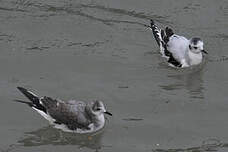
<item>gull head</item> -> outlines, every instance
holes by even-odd
[[[112,116],[112,114],[106,110],[104,105],[102,101],[97,100],[93,102],[92,106],[92,110],[93,114],[98,115],[108,114],[108,115]]]
[[[193,53],[198,54],[202,52],[206,54],[208,54],[204,49],[203,47],[204,43],[203,42],[200,38],[196,37],[190,39],[189,50]]]

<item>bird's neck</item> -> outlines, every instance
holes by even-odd
[[[97,127],[101,127],[102,128],[104,126],[105,122],[105,118],[103,114],[98,115],[94,116],[93,121],[93,122],[96,128]]]
[[[196,65],[201,63],[202,59],[202,53],[201,52],[199,53],[193,53],[193,52],[189,50],[188,52],[189,60],[190,65]]]
[[[94,127],[98,128],[96,127],[102,128],[104,126],[105,122],[104,114],[100,114],[98,115],[94,113],[93,112],[90,106],[86,106],[86,109],[85,109],[88,114],[88,116],[91,118],[89,118],[94,126]]]

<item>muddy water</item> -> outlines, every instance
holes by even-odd
[[[228,32],[227,28],[228,22],[228,2],[224,0],[217,1],[211,0],[177,0],[165,1],[111,0],[107,1],[103,0],[95,1],[49,0],[0,0],[0,7],[0,93],[1,104],[0,109],[0,150],[20,152],[33,151],[101,151],[112,152],[121,151],[142,152],[146,151],[163,152],[186,152],[212,150],[220,152],[228,151],[227,145],[228,141],[227,129],[228,125],[227,111],[228,107],[227,93],[228,83],[227,73],[228,61]],[[98,133],[87,135],[78,135],[65,133],[50,127],[46,121],[26,106],[11,101],[15,99],[26,99],[16,90],[16,86],[23,86],[31,89],[42,95],[47,95],[65,100],[73,99],[88,100],[99,99],[104,101],[108,109],[115,115],[108,119],[106,127]],[[142,24],[149,24],[149,19],[153,19],[162,27],[168,25],[175,29],[176,33],[187,37],[200,36],[205,42],[205,48],[209,53],[203,64],[198,67],[185,70],[170,69],[160,56],[150,30],[146,29]]]

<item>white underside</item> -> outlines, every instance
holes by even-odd
[[[79,128],[75,130],[71,130],[64,124],[59,124],[53,123],[57,120],[54,119],[49,115],[44,112],[33,107],[32,108],[36,111],[43,117],[47,120],[48,120],[50,124],[54,126],[54,128],[59,129],[65,132],[80,133],[78,134],[89,133],[95,132],[103,128],[105,123],[104,121],[97,127],[94,126],[94,124],[90,124],[89,127],[91,129],[82,130],[84,129],[79,129]]]
[[[104,126],[105,125],[94,128],[94,125],[92,124],[88,127],[91,128],[86,130],[80,129],[79,128],[75,130],[71,130],[64,124],[59,124],[61,125],[57,124],[54,124],[54,128],[59,129],[65,132],[78,133],[80,134],[89,133],[95,132],[103,128]]]
[[[56,119],[54,119],[49,115],[44,112],[33,107],[31,107],[35,110],[42,116],[52,124],[54,124],[55,120]]]

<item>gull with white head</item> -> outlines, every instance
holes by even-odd
[[[45,97],[39,97],[32,92],[22,87],[17,87],[31,102],[24,101],[20,100],[15,100],[15,101],[27,104],[28,105],[35,110],[42,116],[50,122],[50,124],[57,128],[67,132],[84,133],[88,133],[95,132],[103,128],[105,124],[105,119],[104,114],[112,115],[110,112],[106,111],[105,107],[102,101],[97,100],[89,103],[84,103],[86,102],[72,100],[65,102],[62,101],[57,99],[53,99],[49,97],[43,96]]]
[[[167,27],[163,30],[158,28],[155,24],[153,20],[151,20],[151,24],[149,27],[152,31],[155,39],[160,49],[160,51],[163,57],[167,58],[169,65],[176,67],[188,67],[193,65],[197,65],[201,63],[203,58],[203,54],[201,53],[209,54],[204,50],[203,46],[204,44],[203,42],[200,38],[196,37],[194,37],[190,39],[185,38],[185,37],[174,34],[173,30],[171,28]]]

